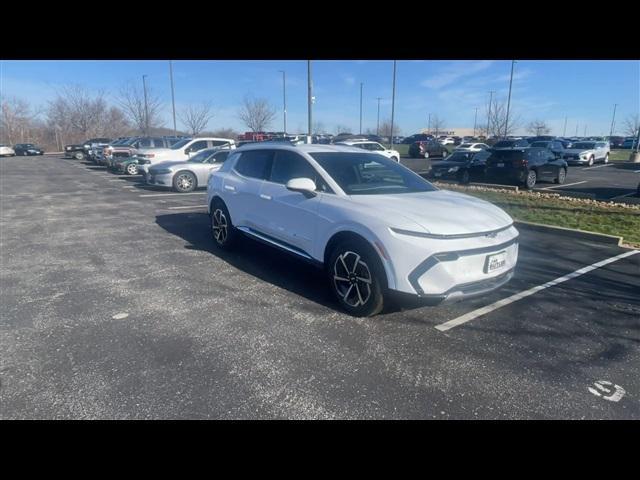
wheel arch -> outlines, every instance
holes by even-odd
[[[176,177],[182,173],[190,173],[194,178],[195,183],[194,188],[194,190],[198,188],[199,187],[198,182],[198,177],[196,173],[190,170],[186,169],[182,169],[175,172],[172,178],[172,183],[174,182]]]
[[[350,230],[340,230],[340,231],[333,233],[325,245],[323,255],[323,262],[326,268],[328,268],[329,259],[333,250],[341,241],[354,240],[358,242],[362,242],[372,249],[375,253],[382,267],[386,280],[385,285],[391,289],[395,288],[395,281],[389,260],[385,259],[381,254],[378,248],[368,239],[360,233]]]

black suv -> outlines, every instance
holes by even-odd
[[[430,140],[424,141],[416,141],[411,144],[408,151],[410,157],[415,158],[446,157],[449,152],[445,146],[436,141]]]
[[[44,150],[31,143],[26,144],[16,144],[13,148],[15,152],[15,155],[20,155],[24,156],[31,155],[44,155]]]
[[[67,158],[74,158],[78,160],[83,160],[88,157],[89,151],[93,148],[97,146],[105,146],[111,142],[111,139],[107,138],[93,138],[86,141],[81,144],[76,144],[66,145],[64,149],[64,156]]]
[[[486,161],[485,180],[498,183],[505,182],[509,183],[514,182],[522,185],[529,189],[533,189],[538,180],[551,180],[559,184],[565,183],[568,165],[565,160],[556,158],[554,153],[546,148],[526,147],[524,148],[517,148],[497,150],[492,149],[491,154]]]
[[[503,149],[520,148],[524,148],[529,146],[529,141],[522,139],[520,140],[501,140],[496,143],[492,146],[492,149]]]

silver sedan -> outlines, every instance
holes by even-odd
[[[229,149],[214,148],[203,150],[187,161],[169,161],[156,164],[150,167],[145,177],[146,183],[149,185],[171,188],[178,192],[183,193],[190,192],[199,187],[206,187],[209,175],[220,168],[230,153]]]

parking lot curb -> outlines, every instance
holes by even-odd
[[[517,220],[514,221],[517,227],[534,230],[553,233],[571,237],[583,239],[595,242],[608,244],[611,245],[622,246],[623,242],[623,237],[586,231],[582,230],[536,223]]]
[[[508,185],[492,184],[482,183],[477,183],[471,182],[473,183],[469,183],[469,186],[477,186],[501,190],[506,190],[519,191],[519,187],[518,186]]]

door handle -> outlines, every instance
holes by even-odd
[[[260,197],[266,200],[270,200],[273,198],[269,195],[263,194],[260,194]]]
[[[235,192],[236,190],[237,189],[233,186],[225,185],[224,187],[226,190],[233,191]]]

